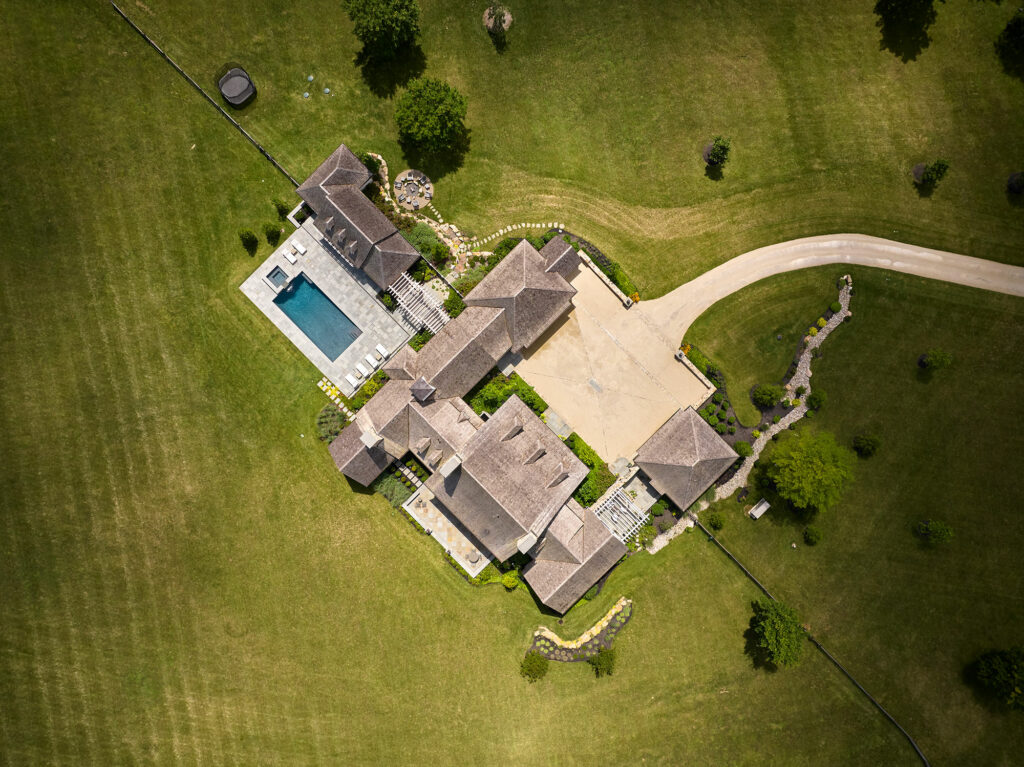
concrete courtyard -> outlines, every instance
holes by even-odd
[[[572,282],[578,292],[573,300],[574,308],[565,319],[527,351],[515,368],[565,421],[609,463],[621,457],[631,459],[645,440],[679,408],[698,407],[714,392],[691,368],[673,358],[680,339],[668,339],[651,324],[638,305],[628,310],[585,264]]]

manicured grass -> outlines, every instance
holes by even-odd
[[[803,270],[792,273],[781,279],[762,280],[712,306],[693,323],[687,332],[685,341],[695,345],[725,371],[728,395],[740,422],[747,426],[755,426],[762,416],[750,399],[750,391],[757,383],[777,383],[783,380],[808,329],[838,296],[837,278],[849,271],[840,266],[830,268]],[[823,352],[827,353],[833,341],[829,338],[824,344]]]
[[[563,625],[539,611],[526,589],[472,588],[443,560],[436,544],[418,533],[381,497],[347,486],[316,436],[320,375],[236,288],[257,262],[242,250],[236,230],[273,219],[271,200],[289,190],[263,159],[115,18],[105,4],[38,4],[15,0],[0,62],[0,135],[6,159],[2,219],[9,237],[0,267],[3,375],[0,379],[0,582],[0,752],[10,764],[235,763],[239,764],[612,763],[762,764],[768,756],[787,765],[914,763],[898,736],[826,662],[814,654],[796,672],[772,675],[752,669],[742,650],[753,587],[699,536],[686,536],[658,556],[636,555],[612,576],[600,597],[567,615]],[[616,675],[598,682],[586,667],[556,665],[542,683],[530,686],[518,676],[519,660],[539,622],[575,637],[624,594],[635,600],[635,616],[617,641]],[[279,124],[320,135],[316,158],[348,128],[343,122],[288,119]],[[293,25],[266,48],[283,55],[314,28],[294,11],[284,10]],[[203,30],[217,36],[230,18],[205,5]],[[265,104],[274,95],[271,81],[255,72]],[[250,58],[226,45],[224,57]]]
[[[1024,300],[865,268],[854,268],[853,320],[830,336],[813,368],[813,384],[829,394],[824,410],[801,428],[828,429],[846,446],[860,432],[877,433],[883,444],[875,458],[857,461],[855,480],[838,506],[813,522],[825,536],[813,549],[802,544],[802,524],[777,507],[756,523],[743,516],[743,507],[731,498],[715,505],[728,519],[720,538],[780,598],[796,607],[817,634],[915,737],[935,764],[1014,764],[1024,744],[1024,736],[1011,717],[987,709],[961,680],[964,666],[985,649],[1019,643],[1024,635],[1024,617],[1018,607],[1024,583],[1019,564],[1024,540],[1020,463],[1024,440],[1018,427],[1024,360],[1019,352],[1024,322]],[[835,269],[827,267],[768,279],[726,299],[701,320],[705,334],[713,337],[716,327],[704,320],[714,313],[721,335],[761,337],[764,328],[787,326],[786,312],[821,306],[821,287],[831,285]],[[770,344],[763,353],[740,344],[743,354],[721,347],[727,376],[735,358],[753,379],[777,376],[780,364]],[[912,535],[915,524],[929,517],[949,522],[956,531],[953,543],[930,551]],[[931,346],[946,349],[954,355],[954,365],[925,381],[915,365],[919,354]]]
[[[426,166],[437,182],[435,201],[443,216],[483,236],[514,222],[562,221],[621,263],[644,297],[654,297],[736,254],[794,237],[831,232],[862,232],[1013,263],[1023,263],[1024,219],[1003,193],[1007,176],[1024,168],[1024,85],[1003,73],[992,43],[1013,12],[1009,5],[962,0],[939,3],[929,47],[907,64],[881,48],[872,2],[789,0],[758,4],[734,0],[614,3],[518,1],[506,53],[498,55],[482,27],[480,2],[423,0],[424,73],[450,81],[469,97],[470,149],[458,171]],[[354,63],[358,46],[337,0],[255,6],[245,0],[222,0],[214,5],[183,0],[154,0],[128,10],[187,68],[208,81],[227,59],[246,64],[259,89],[258,99],[239,118],[300,179],[341,142],[381,151],[396,172],[408,165],[396,142],[392,96]],[[952,168],[932,198],[920,199],[910,180],[913,165],[942,156]],[[721,181],[706,178],[700,155],[705,142],[718,132],[732,137],[733,150]],[[98,15],[106,15],[105,2],[94,0]]]

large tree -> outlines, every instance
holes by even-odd
[[[395,115],[401,141],[426,154],[437,154],[453,149],[465,134],[464,118],[467,112],[467,99],[453,87],[440,80],[429,78],[417,78],[410,83],[408,88],[397,101]]]
[[[369,58],[384,59],[392,58],[401,48],[414,42],[419,32],[419,7],[416,0],[349,0],[348,13],[354,25],[354,33],[364,46],[364,52]]]
[[[779,494],[797,508],[803,510],[824,511],[837,502],[853,473],[853,452],[838,444],[830,433],[812,433],[803,431],[783,442],[773,451],[765,469],[765,475],[774,485]]]
[[[973,665],[973,676],[977,683],[1011,709],[1024,710],[1024,648],[1018,646],[1005,650],[995,650],[987,652],[978,658]]]
[[[794,666],[800,661],[804,647],[804,635],[797,612],[785,604],[765,598],[752,603],[754,615],[750,625],[756,639],[756,645],[764,654],[768,661],[777,666]]]
[[[1024,78],[1024,9],[1019,8],[997,39],[995,47],[1006,72],[1017,77]]]

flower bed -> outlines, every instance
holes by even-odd
[[[575,640],[564,640],[543,625],[534,632],[533,642],[527,652],[536,652],[551,660],[563,662],[574,662],[585,661],[594,656],[602,649],[610,649],[617,634],[624,627],[631,617],[632,601],[622,596],[601,620]]]

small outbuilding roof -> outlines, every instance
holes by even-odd
[[[368,448],[361,439],[362,432],[357,423],[351,423],[330,443],[329,451],[340,471],[358,484],[368,487],[393,459],[380,447]]]

